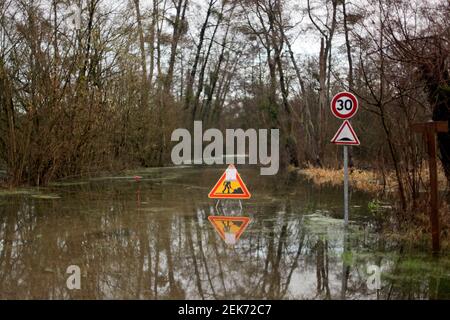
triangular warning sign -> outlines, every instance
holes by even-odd
[[[231,245],[235,244],[247,227],[250,222],[250,218],[246,217],[236,217],[214,216],[209,216],[208,219],[214,227],[217,232],[218,232],[220,236],[226,243]]]
[[[214,199],[250,199],[251,195],[241,178],[234,165],[230,165],[213,188],[207,197]]]
[[[331,141],[332,143],[340,145],[360,145],[360,142],[356,134],[349,121],[345,120]]]

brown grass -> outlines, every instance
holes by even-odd
[[[350,184],[353,189],[373,193],[388,192],[396,192],[397,182],[394,171],[387,172],[384,177],[378,172],[371,170],[365,170],[355,169],[350,172]],[[311,166],[297,171],[317,185],[321,185],[326,184],[334,186],[339,186],[343,184],[344,175],[343,174],[343,169],[319,168]],[[445,175],[441,167],[439,168],[438,175],[439,185],[443,188],[445,188],[447,184]],[[424,168],[421,174],[424,183],[427,187],[429,179],[429,173],[428,168]]]
[[[419,204],[419,206],[414,213],[413,217],[410,217],[410,221],[401,224],[398,229],[391,224],[387,224],[383,229],[383,233],[388,240],[407,243],[412,247],[413,247],[421,243],[426,238],[431,248],[431,225],[428,210],[429,206],[426,201]],[[450,250],[450,205],[444,201],[441,204],[439,212],[440,214],[440,228],[441,234],[440,238],[441,244],[441,253]]]
[[[396,185],[392,176],[387,177],[385,185],[378,175],[373,171],[365,170],[353,170],[350,174],[350,183],[353,189],[375,193],[382,192],[384,188],[391,189]],[[309,167],[308,168],[299,170],[299,173],[317,185],[321,185],[326,184],[334,186],[339,186],[343,184],[344,175],[343,174],[343,169],[339,170],[335,169]]]

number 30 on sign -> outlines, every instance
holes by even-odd
[[[352,118],[357,112],[359,107],[357,98],[353,94],[349,92],[342,92],[335,95],[331,103],[331,110],[334,116],[338,118],[343,120]]]

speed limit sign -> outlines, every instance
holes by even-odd
[[[348,92],[341,92],[334,96],[331,103],[331,110],[334,115],[338,118],[343,120],[352,118],[356,114],[358,110],[358,101],[356,97],[352,93]]]

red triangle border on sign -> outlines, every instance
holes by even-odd
[[[360,145],[360,142],[353,128],[348,120],[345,120],[331,141],[331,143],[339,145]],[[349,129],[355,141],[353,142],[340,142],[336,141],[336,140],[346,125]]]
[[[245,193],[241,194],[232,194],[216,195],[217,189],[222,186],[223,183],[226,178],[226,172],[225,172],[216,184],[208,195],[209,198],[214,199],[250,199],[251,195],[247,188],[245,184],[238,173],[236,175],[237,180],[241,187],[243,192]]]
[[[225,240],[225,235],[221,229],[216,225],[216,220],[237,221],[243,222],[243,223],[239,230],[235,235],[235,239],[238,240],[242,234],[246,229],[250,223],[251,219],[247,217],[235,217],[215,216],[208,216],[208,219],[214,227],[215,229],[219,234],[222,239]]]

